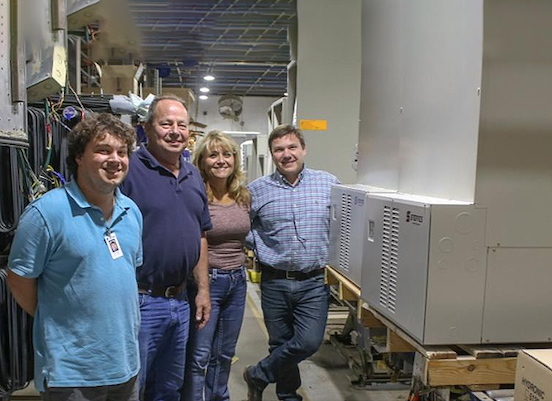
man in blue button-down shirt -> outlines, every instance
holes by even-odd
[[[252,226],[250,240],[262,270],[261,296],[264,319],[269,335],[269,355],[258,363],[245,369],[244,376],[248,386],[248,401],[262,400],[262,392],[268,383],[276,383],[277,396],[281,400],[302,400],[297,391],[301,384],[298,364],[317,351],[323,339],[328,310],[329,293],[324,281],[324,268],[328,260],[331,186],[338,183],[337,178],[327,172],[309,169],[304,166],[306,147],[302,133],[291,125],[281,125],[274,129],[269,138],[269,146],[277,171],[271,175],[258,179],[249,185],[252,201],[251,210]]]

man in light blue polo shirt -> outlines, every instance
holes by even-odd
[[[112,115],[98,114],[81,121],[68,136],[68,165],[74,179],[64,187],[52,190],[28,206],[22,216],[13,242],[8,264],[8,283],[15,298],[24,310],[35,317],[33,339],[35,350],[35,385],[45,400],[97,400],[122,401],[138,399],[137,375],[139,370],[139,349],[138,345],[139,315],[136,278],[136,267],[142,264],[142,216],[136,204],[121,193],[117,187],[127,174],[129,157],[135,138],[134,130]]]

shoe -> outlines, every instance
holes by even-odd
[[[262,401],[262,393],[264,388],[260,386],[255,383],[255,379],[251,377],[250,372],[252,368],[253,370],[253,365],[249,365],[244,369],[243,376],[248,388],[247,401]]]

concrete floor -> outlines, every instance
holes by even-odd
[[[346,361],[329,342],[325,342],[317,353],[307,360],[300,364],[303,385],[300,392],[306,401],[406,401],[409,390],[407,386],[398,384],[383,384],[365,387],[352,385],[349,378],[350,372]],[[262,318],[262,314],[260,306],[260,290],[257,284],[248,283],[248,292],[245,316],[237,348],[236,358],[231,371],[229,386],[232,401],[245,401],[247,392],[245,383],[242,377],[242,373],[245,366],[255,363],[266,355],[268,351],[268,337]],[[36,400],[40,398],[31,384],[31,387],[16,393],[12,396],[12,400],[25,401]],[[263,401],[277,401],[274,385],[270,385],[263,392]]]
[[[346,361],[329,342],[325,342],[317,353],[307,360],[302,362],[300,366],[303,384],[300,393],[306,401],[406,401],[409,390],[407,386],[398,384],[383,384],[366,387],[351,385],[349,376],[350,372]],[[233,364],[231,373],[229,386],[232,401],[246,401],[246,387],[242,377],[242,373],[245,366],[255,363],[266,355],[268,351],[268,337],[262,319],[262,314],[260,306],[260,290],[257,284],[248,283],[248,293],[245,317],[236,352],[237,361]],[[263,394],[263,401],[277,401],[274,385],[268,385]]]

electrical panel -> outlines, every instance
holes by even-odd
[[[26,76],[27,96],[29,101],[37,101],[60,92],[66,83],[67,63],[67,51],[65,45],[66,30],[57,28],[57,22],[52,19],[52,8],[49,2],[41,1],[36,3],[33,7],[29,6],[25,9],[26,39]]]
[[[64,46],[54,45],[42,50],[39,55],[32,61],[35,65],[28,64],[28,81],[29,85],[27,89],[28,101],[38,101],[61,91],[65,85],[66,81],[67,65],[67,53]]]
[[[394,191],[380,188],[362,185],[333,185],[331,193],[330,247],[329,252],[329,264],[356,284],[361,286],[362,257],[367,227],[365,215],[366,196],[370,193],[385,193]]]
[[[473,204],[404,194],[369,194],[366,199],[365,218],[368,222],[368,229],[363,256],[363,266],[361,288],[362,298],[371,306],[400,327],[422,344],[459,344],[480,343],[485,289],[486,262],[485,231],[485,210],[476,208]]]

